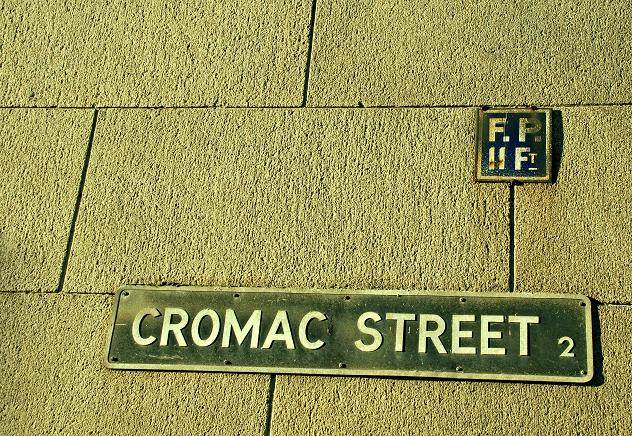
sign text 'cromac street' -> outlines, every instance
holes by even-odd
[[[592,376],[592,349],[589,299],[573,295],[555,295],[417,293],[401,291],[324,291],[255,289],[159,288],[125,287],[117,295],[107,361],[110,367],[118,369],[160,369],[365,375],[386,375],[585,382]]]

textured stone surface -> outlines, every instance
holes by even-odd
[[[65,284],[67,291],[111,292],[123,283],[173,283],[230,286],[386,288],[505,290],[507,285],[508,233],[507,186],[477,185],[472,180],[472,110],[297,110],[219,110],[109,111],[101,112]]]
[[[632,11],[629,0],[608,1],[596,7],[594,1],[582,0],[507,2],[496,0],[450,2],[442,0],[387,1],[353,0],[318,0],[309,97],[309,105],[404,105],[472,105],[515,104],[556,105],[582,103],[632,102],[632,77],[629,66],[632,61],[632,41],[629,36],[629,24],[632,20]]]
[[[33,1],[7,0],[0,7],[0,104],[30,106],[152,106],[237,105],[258,106],[299,105],[302,100],[311,4],[310,0],[280,0],[260,2],[229,0],[170,2],[165,0],[83,1],[74,2],[39,0]]]
[[[1,341],[0,362],[2,373],[0,396],[0,427],[2,435],[48,434],[262,434],[265,423],[269,377],[264,375],[125,371],[108,370],[102,364],[111,307],[111,296],[21,294],[2,294],[0,298]]]
[[[562,110],[562,144],[556,151],[559,168],[556,184],[550,185],[525,185],[516,188],[515,203],[516,286],[519,291],[568,292],[581,293],[606,302],[632,302],[632,269],[629,264],[632,250],[632,157],[629,138],[632,134],[632,107],[603,108],[571,108]]]
[[[58,285],[61,267],[65,251],[93,117],[93,110],[11,110],[5,109],[0,112],[0,291],[54,291]]]
[[[595,434],[631,434],[632,424],[629,407],[632,397],[629,387],[632,383],[632,366],[628,354],[632,312],[630,307],[608,306],[599,308],[602,335],[603,359],[603,375],[597,376],[595,384],[589,386],[421,380],[284,376],[277,376],[271,434],[281,435],[332,434],[359,435],[370,434],[408,435],[412,433],[437,434]]]

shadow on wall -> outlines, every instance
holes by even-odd
[[[7,291],[12,291],[6,287],[14,281],[13,274],[15,273],[12,270],[9,253],[5,243],[3,233],[0,228],[0,292]]]
[[[605,380],[603,372],[603,356],[601,340],[601,329],[599,317],[599,302],[591,298],[591,312],[592,330],[594,377],[588,384],[590,386],[600,386],[604,384]]]
[[[562,111],[558,110],[552,110],[552,154],[553,152],[552,161],[552,181],[554,185],[556,183],[563,155],[563,144],[564,140],[563,123]]]
[[[592,310],[591,314],[592,328],[593,352],[594,378],[588,384],[588,386],[600,386],[604,384],[605,380],[603,372],[603,355],[601,341],[601,329],[599,317],[599,302],[591,298],[591,306]],[[552,110],[552,150],[553,154],[552,169],[552,181],[554,185],[557,181],[563,156],[564,144],[563,116],[561,110]]]

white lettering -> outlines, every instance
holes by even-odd
[[[178,308],[165,308],[165,312],[162,329],[160,342],[160,346],[166,346],[168,343],[169,333],[172,332],[176,340],[178,346],[182,347],[187,345],[181,330],[187,325],[189,319],[189,315],[184,309]],[[176,324],[172,323],[172,319],[173,315],[177,315],[180,317],[180,321]]]
[[[475,322],[475,315],[466,315],[453,315],[452,320],[452,340],[451,349],[452,353],[457,354],[476,354],[476,347],[464,347],[460,346],[460,338],[473,338],[473,331],[461,331],[461,322]]]
[[[528,147],[516,147],[515,150],[515,170],[521,170],[522,162],[526,162],[529,160],[529,156],[523,155],[523,153],[529,153],[531,149]]]
[[[218,336],[220,327],[220,320],[218,315],[213,309],[206,309],[197,313],[192,323],[191,329],[191,333],[194,344],[201,346],[209,346],[215,341]],[[207,339],[201,339],[199,329],[202,319],[207,316],[210,318],[212,327],[211,331]]]
[[[287,349],[295,349],[290,327],[288,316],[286,311],[278,311],[276,316],[271,326],[267,336],[262,346],[262,349],[266,349],[271,347],[273,341],[285,341]],[[281,333],[277,332],[281,326]]]
[[[496,163],[498,163],[498,169],[502,170],[506,169],[505,168],[506,147],[499,147],[499,154],[498,161],[496,161],[495,154],[496,147],[490,147],[489,149],[488,162],[488,166],[490,170],[496,169]]]
[[[398,352],[404,352],[405,321],[415,321],[415,314],[405,313],[386,313],[386,320],[396,320],[395,351]]]
[[[489,323],[504,323],[504,316],[500,315],[481,315],[481,346],[480,355],[506,355],[506,349],[501,347],[489,347],[489,339],[502,339],[502,332],[498,331],[489,331]]]
[[[140,331],[140,327],[143,320],[146,316],[150,315],[155,318],[161,315],[159,311],[155,308],[145,308],[138,313],[134,319],[132,327],[132,336],[135,342],[139,345],[143,346],[147,346],[151,344],[156,341],[156,337],[151,335],[146,338],[142,338]]]
[[[509,316],[507,320],[511,323],[519,323],[520,327],[520,356],[529,356],[529,341],[528,330],[529,324],[539,324],[539,316],[519,316]]]
[[[373,343],[366,345],[360,340],[356,340],[354,344],[361,351],[367,352],[371,352],[377,350],[381,346],[383,338],[381,334],[378,330],[373,328],[367,327],[365,323],[369,319],[375,322],[379,322],[381,319],[380,315],[374,312],[365,312],[358,318],[357,322],[357,326],[358,330],[362,333],[367,334],[373,337]]]
[[[506,126],[505,122],[505,118],[489,118],[489,133],[488,138],[490,142],[495,142],[496,134],[499,133],[503,133],[503,142],[509,142],[509,137],[504,135],[505,130]]]
[[[440,316],[433,314],[420,314],[419,335],[419,353],[426,353],[427,349],[427,338],[431,339],[432,342],[437,350],[439,354],[448,354],[439,337],[445,332],[446,327],[446,323]],[[434,330],[428,330],[428,322],[433,322],[437,324],[437,328]]]
[[[299,339],[300,343],[305,349],[312,350],[316,350],[320,348],[326,344],[321,340],[309,341],[307,331],[309,324],[312,319],[315,319],[319,321],[323,321],[327,319],[325,315],[320,312],[316,311],[310,311],[304,316],[300,322],[299,327]]]
[[[242,329],[236,317],[235,312],[231,309],[227,309],[226,312],[222,342],[221,346],[225,348],[230,346],[231,333],[234,329],[235,337],[237,340],[237,345],[241,345],[249,333],[251,334],[250,348],[257,348],[259,340],[259,335],[261,319],[261,310],[254,310],[250,317]]]
[[[530,119],[526,118],[519,118],[519,142],[526,142],[526,133],[533,134],[539,132],[541,128],[541,123],[539,119],[535,118]]]

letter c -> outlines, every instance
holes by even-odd
[[[328,318],[320,312],[316,311],[311,311],[306,314],[302,319],[299,325],[299,338],[301,345],[305,348],[309,350],[315,350],[320,348],[326,344],[322,340],[318,340],[313,342],[309,341],[307,334],[307,329],[309,324],[312,319],[316,319],[320,321],[326,320]]]
[[[138,312],[138,313],[134,319],[132,327],[132,335],[134,340],[138,345],[147,346],[155,342],[157,338],[154,336],[150,336],[146,338],[143,338],[140,333],[140,326],[144,318],[149,315],[153,316],[154,318],[159,316],[162,314],[155,308],[145,308]]]

